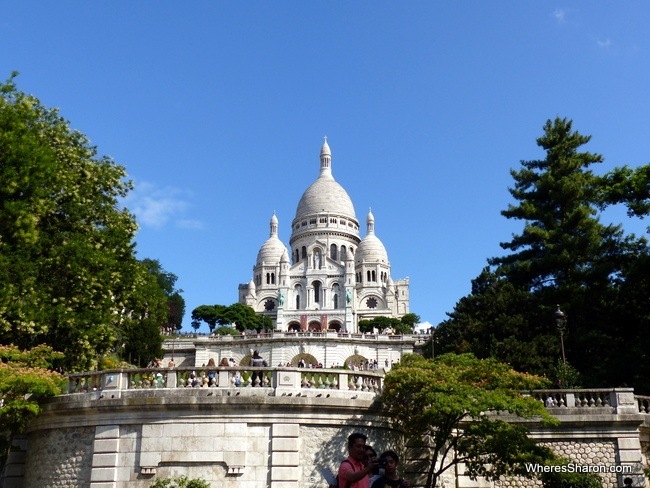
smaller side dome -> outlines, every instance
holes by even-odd
[[[259,265],[263,262],[269,264],[279,263],[285,253],[288,257],[288,252],[285,246],[278,238],[278,220],[274,212],[270,222],[270,234],[269,238],[261,247],[257,257],[257,265]]]
[[[367,235],[361,242],[358,247],[355,257],[356,264],[360,264],[364,262],[373,263],[380,262],[388,265],[388,259],[386,250],[382,242],[376,237],[374,229],[375,220],[371,210],[369,210],[366,222],[367,222]]]

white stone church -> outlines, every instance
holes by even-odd
[[[399,318],[409,312],[409,278],[393,280],[386,249],[375,233],[375,218],[370,210],[366,219],[367,229],[364,239],[360,237],[359,225],[351,198],[332,175],[332,154],[326,138],[320,153],[320,174],[302,195],[297,207],[288,248],[278,238],[278,219],[274,213],[270,222],[270,236],[259,250],[253,270],[253,277],[249,283],[239,285],[239,302],[252,307],[256,312],[271,317],[278,331],[318,331],[333,330],[352,333],[358,332],[358,321],[382,316]]]

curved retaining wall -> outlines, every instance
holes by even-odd
[[[346,438],[353,430],[369,434],[370,442],[378,451],[399,446],[398,436],[380,413],[376,391],[369,391],[369,383],[378,373],[340,373],[339,381],[320,388],[304,387],[306,371],[286,370],[267,371],[271,377],[269,386],[234,387],[227,381],[233,370],[223,369],[223,384],[210,387],[182,388],[143,382],[140,389],[135,379],[144,377],[142,372],[105,372],[99,375],[99,389],[55,397],[46,404],[44,412],[30,428],[23,453],[16,452],[7,472],[6,488],[90,487],[95,488],[148,488],[155,478],[184,475],[206,479],[213,487],[264,488],[319,488],[328,486],[320,472],[326,467],[335,468],[345,456]],[[533,393],[562,422],[559,428],[547,429],[530,422],[531,435],[580,465],[633,466],[637,474],[645,462],[639,437],[648,436],[646,404],[638,404],[631,390],[547,391]],[[494,484],[468,480],[460,470],[446,474],[445,486],[466,487],[487,487],[540,486],[536,481],[517,479],[502,480]],[[417,458],[423,451],[408,450],[404,467],[414,487],[421,486]],[[603,473],[606,488],[622,486],[625,475],[618,473]],[[72,376],[71,389],[92,384]],[[632,476],[635,486],[646,486],[642,476]],[[167,382],[173,383],[173,371],[168,371]]]

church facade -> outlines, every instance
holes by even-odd
[[[359,225],[352,201],[345,190],[332,176],[332,154],[326,139],[320,151],[320,174],[301,196],[291,227],[292,231],[288,248],[278,237],[279,218],[273,213],[270,223],[270,235],[259,250],[253,270],[253,276],[249,283],[239,285],[239,302],[272,319],[278,331],[334,331],[357,333],[359,321],[381,316],[398,318],[409,313],[409,278],[393,280],[387,253],[383,244],[375,234],[375,218],[370,210],[367,216],[365,237],[361,238]]]

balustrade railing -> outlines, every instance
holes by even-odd
[[[129,390],[171,388],[244,388],[264,387],[269,388],[343,390],[368,392],[380,394],[384,375],[376,370],[365,371],[329,369],[282,368],[260,367],[238,367],[202,367],[154,368],[118,370],[73,374],[68,375],[68,393],[84,393],[101,390]]]
[[[536,390],[531,392],[531,396],[543,403],[546,408],[553,409],[565,409],[570,410],[580,409],[580,413],[590,412],[595,413],[609,411],[616,413],[650,413],[650,397],[635,396],[632,388],[616,388],[612,389],[590,389]]]
[[[639,412],[642,413],[650,414],[650,396],[642,396],[638,395],[634,397],[636,398]]]
[[[378,396],[382,392],[384,373],[380,370],[351,370],[311,368],[274,367],[192,367],[116,370],[75,374],[68,375],[68,393],[84,393],[101,390],[120,390],[198,388],[272,388],[285,391],[294,390],[341,390],[353,392],[367,392]],[[632,388],[617,388],[613,389],[562,389],[536,390],[528,394],[556,413],[569,414],[573,411],[580,414],[589,413],[633,413],[650,414],[650,396],[634,395]]]

